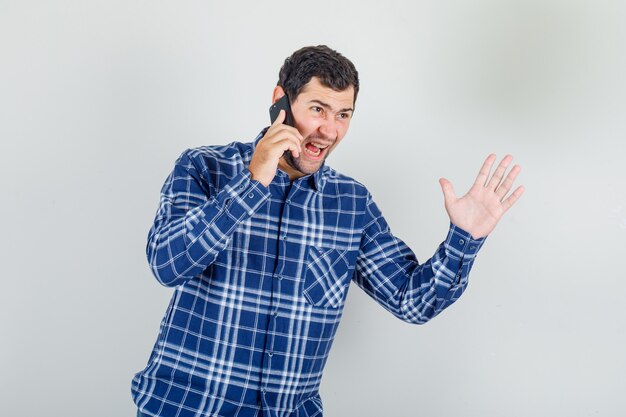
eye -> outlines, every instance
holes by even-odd
[[[350,118],[350,114],[346,112],[342,113],[339,113],[338,116],[339,119],[344,119],[342,120],[348,119]]]
[[[320,113],[324,110],[320,107],[318,106],[314,106],[310,109],[313,109],[311,110],[317,113]]]

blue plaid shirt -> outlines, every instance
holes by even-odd
[[[159,208],[148,238],[147,255],[152,272],[161,284],[175,289],[146,368],[136,374],[132,382],[132,395],[139,409],[148,416],[298,417],[323,415],[318,386],[341,316],[351,280],[392,314],[410,323],[425,323],[459,298],[467,285],[468,274],[483,240],[475,240],[466,232],[452,225],[446,238],[431,259],[420,265],[407,245],[393,234],[365,186],[325,165],[315,173],[291,182],[286,174],[279,170],[268,188],[251,179],[247,167],[261,134],[252,142],[189,149],[181,155],[162,189]]]

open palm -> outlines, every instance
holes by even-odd
[[[495,227],[504,214],[522,195],[525,187],[519,186],[507,197],[508,193],[521,169],[518,165],[515,165],[503,179],[506,170],[513,158],[509,154],[502,160],[490,178],[489,174],[496,159],[496,155],[492,154],[485,160],[473,185],[467,194],[459,198],[455,195],[452,183],[443,177],[439,180],[444,196],[446,210],[452,223],[468,232],[476,239],[487,236]]]

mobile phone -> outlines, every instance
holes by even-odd
[[[293,118],[289,102],[288,96],[285,94],[269,108],[271,123],[273,124],[279,114],[281,109],[285,110],[286,116],[285,114],[285,119],[283,123],[290,126],[294,126]]]

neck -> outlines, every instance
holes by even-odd
[[[291,182],[305,175],[305,174],[292,167],[292,166],[288,164],[284,157],[281,157],[279,160],[278,167],[288,175]]]

